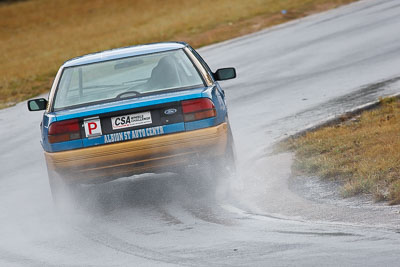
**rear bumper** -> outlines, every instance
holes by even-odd
[[[195,163],[201,158],[209,158],[221,156],[225,154],[227,143],[228,129],[227,122],[220,125],[203,129],[178,133],[143,139],[123,142],[73,150],[51,153],[45,151],[45,156],[47,163],[49,173],[55,172],[70,182],[94,183],[142,173],[160,172],[165,171],[172,170],[178,166],[186,166]]]

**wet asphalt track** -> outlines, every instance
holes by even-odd
[[[61,213],[54,212],[49,192],[45,165],[39,141],[40,113],[28,113],[24,103],[0,112],[0,165],[2,170],[0,178],[0,266],[128,266],[141,265],[228,266],[241,265],[254,266],[321,265],[398,266],[400,258],[400,222],[396,216],[388,227],[383,219],[358,217],[352,220],[340,220],[342,213],[359,214],[356,208],[339,209],[334,204],[323,206],[308,202],[288,189],[285,182],[290,174],[291,155],[269,156],[269,147],[279,139],[329,117],[382,96],[398,92],[400,71],[400,2],[396,0],[374,0],[361,2],[283,25],[245,37],[201,49],[201,53],[214,69],[229,66],[237,67],[238,79],[223,83],[228,98],[231,122],[238,153],[239,176],[228,183],[220,186],[216,196],[172,174],[126,178],[100,186],[86,188],[82,208]],[[399,212],[395,208],[389,212]]]

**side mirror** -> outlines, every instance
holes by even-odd
[[[37,99],[29,100],[27,103],[29,111],[36,111],[45,110],[47,106],[48,101],[47,100],[43,98],[41,98]]]
[[[213,75],[215,80],[219,81],[231,79],[236,78],[236,72],[235,68],[221,68],[223,69],[218,69]]]

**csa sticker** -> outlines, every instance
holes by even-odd
[[[152,122],[151,114],[148,110],[147,112],[138,113],[116,117],[111,118],[112,126],[113,130],[130,127],[138,126],[142,125],[151,124]]]
[[[102,134],[100,119],[97,117],[93,118],[89,118],[84,120],[84,126],[86,137],[92,137],[101,136]]]

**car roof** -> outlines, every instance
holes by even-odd
[[[99,62],[111,60],[121,58],[130,57],[140,55],[173,50],[184,48],[187,44],[183,42],[162,42],[160,43],[155,43],[140,45],[119,48],[97,52],[95,53],[85,55],[71,59],[65,62],[61,67],[69,67],[82,65]]]

